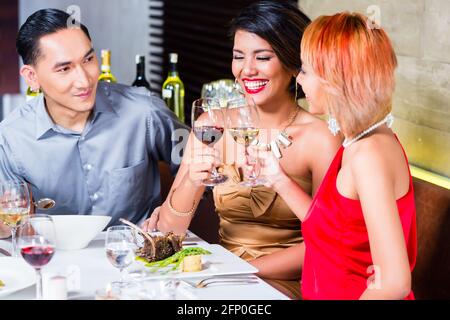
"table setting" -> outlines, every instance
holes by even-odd
[[[59,300],[250,300],[287,300],[287,297],[256,276],[257,269],[219,245],[207,243],[189,230],[183,238],[178,253],[185,252],[190,253],[195,252],[208,253],[201,255],[200,268],[193,272],[183,271],[191,267],[186,261],[181,261],[175,269],[176,263],[160,266],[163,260],[150,262],[139,258],[137,251],[143,240],[135,241],[139,236],[135,229],[125,224],[104,229],[109,221],[108,217],[104,218],[102,223],[96,224],[97,232],[86,242],[85,232],[94,232],[88,228],[80,228],[80,223],[91,226],[89,219],[95,220],[96,216],[63,216],[31,215],[32,219],[24,219],[23,226],[34,225],[34,240],[30,240],[28,235],[22,234],[19,227],[17,245],[19,254],[9,257],[4,253],[11,253],[12,246],[11,239],[0,240],[0,281],[0,299],[11,300],[29,300],[36,299]],[[79,237],[71,233],[68,226],[65,222],[78,227]],[[51,221],[56,217],[55,222],[39,226],[36,219],[41,223]],[[27,252],[35,254],[30,257]],[[63,229],[65,233],[57,232]],[[165,236],[160,234],[161,239]]]

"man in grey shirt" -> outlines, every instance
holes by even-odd
[[[155,207],[160,204],[160,177],[158,169],[158,160],[170,164],[172,174],[176,174],[184,144],[183,139],[174,141],[171,134],[178,130],[188,130],[185,125],[181,124],[160,98],[153,95],[144,88],[136,88],[123,85],[98,82],[99,66],[86,26],[67,27],[70,16],[63,11],[52,9],[43,9],[30,16],[19,31],[16,46],[24,62],[20,72],[32,90],[42,90],[43,94],[14,110],[0,125],[0,181],[15,179],[24,180],[30,184],[34,200],[47,197],[56,200],[56,206],[47,212],[51,214],[96,214],[113,216],[110,225],[116,224],[121,217],[136,223],[142,222]],[[3,236],[8,235],[3,226]]]

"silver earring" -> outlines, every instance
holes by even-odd
[[[328,117],[328,128],[334,136],[336,136],[340,130],[339,124],[338,123],[336,119],[330,115]]]

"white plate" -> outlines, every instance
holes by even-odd
[[[257,269],[247,262],[219,245],[213,244],[202,244],[194,247],[200,247],[211,252],[209,255],[202,255],[202,271],[196,272],[183,272],[180,270],[166,272],[173,267],[173,265],[166,268],[163,268],[155,272],[151,272],[152,268],[145,267],[143,262],[136,262],[130,269],[132,276],[139,277],[142,270],[146,270],[145,278],[152,278],[156,279],[161,278],[183,278],[206,277],[218,275],[254,274],[258,272],[258,269]]]
[[[21,258],[9,257],[0,257],[0,279],[6,285],[0,289],[0,297],[6,296],[20,290],[28,287],[34,284],[36,280],[35,270],[29,265]]]

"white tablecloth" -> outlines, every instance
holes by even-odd
[[[42,269],[43,274],[65,274],[70,267],[79,268],[81,284],[80,289],[75,291],[69,291],[68,296],[69,299],[94,299],[95,291],[98,289],[105,288],[107,284],[113,281],[117,281],[121,277],[118,269],[114,268],[107,259],[104,248],[104,234],[102,233],[95,239],[85,249],[73,251],[57,251],[49,264]],[[287,300],[287,297],[260,279],[257,284],[239,285],[233,285],[229,284],[221,286],[214,286],[198,289],[187,288],[185,285],[179,286],[180,290],[179,298],[184,299],[213,300]],[[26,300],[35,298],[35,285],[21,290],[2,298],[3,299]],[[189,242],[195,241],[200,246],[206,242],[192,234],[189,238]],[[10,250],[10,242],[1,240],[0,247]],[[159,281],[153,281],[151,282],[145,282],[145,286],[151,286],[160,287]],[[197,278],[189,280],[195,282],[201,279]]]

